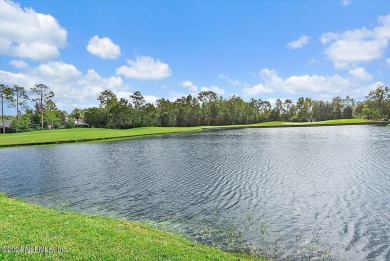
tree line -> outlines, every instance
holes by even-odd
[[[137,91],[130,95],[129,99],[119,98],[110,90],[103,91],[97,98],[100,107],[91,107],[84,109],[75,108],[69,115],[64,111],[58,109],[52,99],[54,94],[49,87],[43,84],[36,85],[30,89],[31,99],[24,88],[17,85],[11,87],[1,84],[0,91],[2,114],[2,121],[4,122],[3,108],[5,103],[16,108],[16,114],[13,118],[11,131],[26,131],[36,129],[43,129],[49,126],[64,127],[73,127],[73,123],[66,121],[67,117],[82,119],[91,127],[115,128],[120,129],[153,126],[171,127],[175,126],[182,127],[209,125],[222,125],[249,124],[270,121],[290,121],[297,122],[355,118],[377,119],[388,120],[390,116],[390,89],[386,86],[379,86],[368,94],[363,101],[356,101],[348,96],[343,98],[338,96],[329,101],[317,100],[307,97],[300,97],[295,103],[289,99],[277,99],[274,105],[268,101],[260,99],[252,99],[245,101],[240,97],[234,95],[228,98],[218,96],[214,91],[202,91],[197,96],[187,95],[172,101],[162,98],[157,100],[155,104],[146,103],[142,93]],[[26,103],[30,100],[36,103],[34,109],[29,109]],[[2,124],[4,133],[4,124]]]
[[[1,132],[5,134],[5,119],[13,120],[10,128],[11,132],[17,132],[28,131],[47,128],[50,125],[62,127],[66,125],[66,119],[67,113],[58,109],[52,98],[54,94],[49,87],[43,84],[38,84],[31,88],[30,89],[30,96],[27,95],[27,91],[24,87],[16,85],[12,87],[2,84],[0,84],[1,114]],[[15,116],[4,117],[4,107],[6,103],[8,107],[12,107],[16,108]],[[34,109],[29,108],[28,104],[29,100],[36,103]]]

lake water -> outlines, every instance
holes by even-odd
[[[11,148],[1,149],[0,182],[0,191],[49,207],[143,221],[156,227],[184,235],[190,239],[232,250],[242,250],[253,254],[287,260],[305,259],[354,260],[390,260],[390,128],[375,126],[337,126],[324,127],[250,129],[229,130],[164,136],[145,139],[126,141]]]

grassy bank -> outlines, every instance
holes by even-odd
[[[361,119],[341,119],[337,120],[332,120],[312,122],[292,122],[280,121],[264,122],[255,124],[241,125],[216,126],[205,126],[201,129],[222,128],[244,128],[251,127],[255,128],[270,127],[294,127],[317,126],[326,126],[349,125],[383,125],[387,124],[386,122]]]
[[[138,136],[188,132],[201,131],[201,127],[142,127],[144,128],[139,128],[123,130],[96,128],[84,128],[62,129],[37,131],[20,133],[15,133],[3,135],[0,135],[0,146],[34,145],[58,143],[77,142],[111,139],[131,138]]]
[[[302,126],[327,126],[348,125],[366,125],[364,124],[371,125],[369,124],[376,125],[385,125],[386,123],[387,122],[362,119],[340,119],[336,120],[319,121],[315,122],[280,122],[282,121],[274,122],[259,123],[258,126],[283,126],[287,127]]]
[[[292,127],[315,126],[340,125],[367,124],[387,124],[383,122],[358,119],[344,119],[340,120],[334,120],[314,122],[285,122],[281,121],[267,122],[255,124],[243,125],[216,126],[182,127],[147,127],[123,130],[107,129],[91,128],[87,129],[83,128],[48,130],[12,134],[0,135],[0,147],[30,145],[52,144],[59,143],[77,142],[114,139],[127,139],[147,135],[167,134],[200,131],[204,130],[217,129],[244,128],[251,127]]]
[[[0,260],[42,260],[43,258],[51,260],[173,260],[259,260],[248,256],[231,253],[226,253],[219,250],[192,242],[173,234],[159,231],[143,224],[105,217],[80,214],[48,209],[8,197],[0,192]]]

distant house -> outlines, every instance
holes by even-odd
[[[82,119],[78,119],[78,120],[74,118],[67,118],[68,123],[69,122],[71,122],[77,127],[87,127],[88,129],[89,125]]]
[[[7,129],[8,130],[11,128],[12,120],[4,119],[4,125],[7,133]],[[3,123],[1,119],[0,120],[0,131],[2,134],[3,127]]]

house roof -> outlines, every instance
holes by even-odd
[[[76,125],[89,125],[82,119],[78,119],[78,121],[74,118],[68,118],[67,121],[74,123]]]

